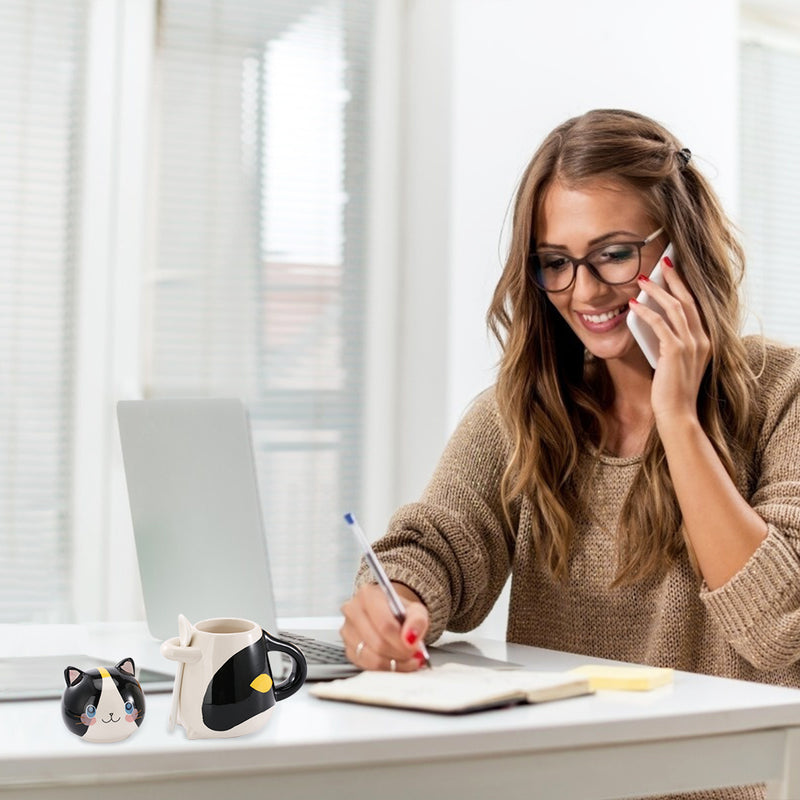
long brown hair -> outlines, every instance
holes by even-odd
[[[711,341],[711,358],[698,395],[699,422],[734,480],[744,452],[752,446],[754,433],[749,423],[756,385],[740,335],[739,287],[744,269],[744,253],[712,189],[674,136],[654,120],[626,110],[594,110],[563,123],[544,140],[522,176],[514,205],[511,243],[504,268],[486,318],[502,349],[496,390],[500,411],[513,440],[513,452],[502,482],[503,505],[508,516],[513,502],[526,494],[534,506],[533,535],[554,576],[566,581],[575,514],[582,506],[581,487],[576,485],[575,472],[580,452],[588,440],[602,449],[607,436],[604,414],[614,397],[603,361],[588,359],[581,342],[531,279],[528,264],[545,193],[555,180],[573,188],[597,179],[617,181],[637,189],[650,216],[663,227],[674,248],[680,272],[696,300]],[[654,426],[645,445],[641,467],[622,509],[618,529],[619,555],[616,583],[630,583],[665,569],[686,546],[681,529],[681,516],[660,439]]]

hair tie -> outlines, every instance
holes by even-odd
[[[676,154],[681,162],[680,169],[684,169],[688,165],[692,155],[691,150],[687,148],[681,148]]]

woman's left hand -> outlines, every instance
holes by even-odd
[[[656,425],[660,428],[662,423],[697,417],[697,401],[700,385],[711,355],[710,341],[702,322],[697,305],[686,285],[667,258],[661,261],[667,290],[641,275],[637,284],[664,309],[664,316],[634,301],[630,303],[631,310],[649,324],[658,338],[660,352],[653,380],[651,399]]]

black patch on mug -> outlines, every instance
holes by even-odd
[[[271,675],[265,643],[263,637],[255,643],[239,651],[220,667],[215,674],[208,686],[202,703],[202,719],[207,728],[216,731],[227,731],[275,705],[274,689],[264,692],[254,689],[250,684],[261,674]]]

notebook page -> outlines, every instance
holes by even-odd
[[[352,678],[313,686],[309,693],[320,698],[386,706],[452,713],[490,707],[515,702],[535,702],[563,697],[589,693],[588,682],[582,678],[561,673],[550,673],[521,671],[497,671],[487,668],[450,663],[425,670],[409,673],[366,671]]]

